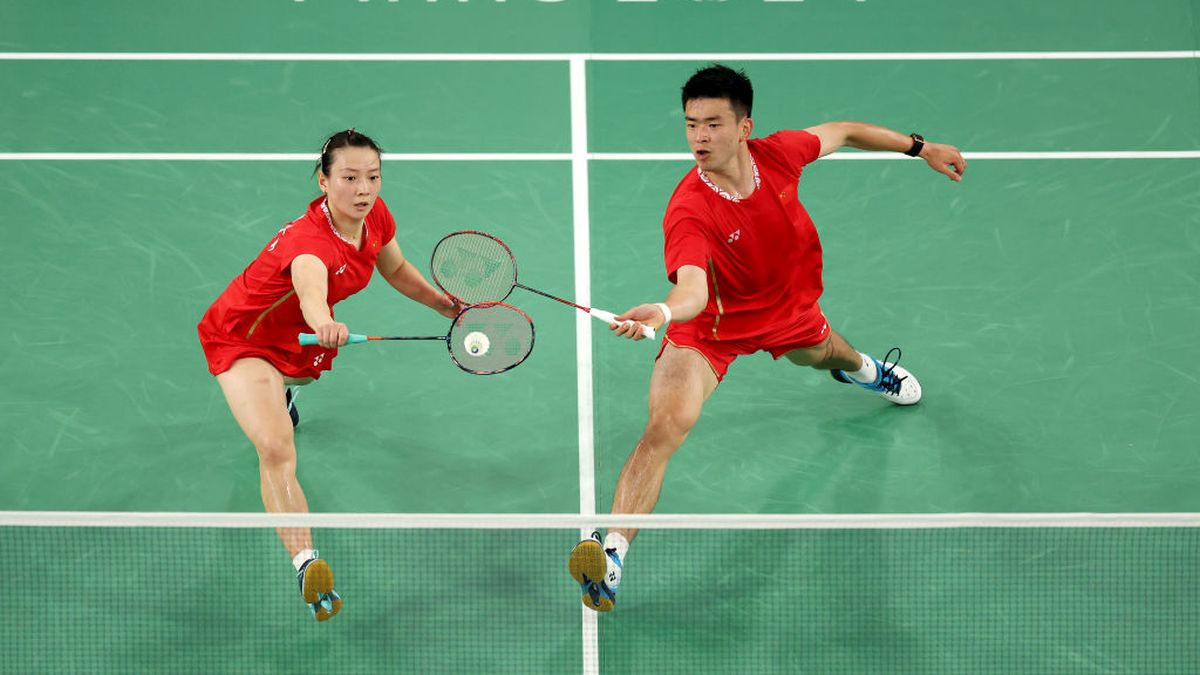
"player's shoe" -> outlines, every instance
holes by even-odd
[[[619,588],[622,569],[622,563],[614,548],[604,549],[599,532],[593,532],[590,537],[582,540],[572,550],[569,561],[569,570],[572,577],[581,587],[583,606],[598,612],[607,612],[612,610],[615,604],[615,596]]]
[[[327,562],[317,557],[318,553],[313,551],[314,557],[305,562],[298,571],[297,576],[303,601],[309,605],[310,610],[317,621],[326,621],[339,613],[342,607],[342,599],[333,587],[333,574]]]
[[[294,402],[295,395],[292,387],[285,387],[285,400],[287,408],[294,429],[299,425],[299,414]]]
[[[922,391],[919,381],[906,369],[897,365],[902,352],[897,346],[889,350],[882,361],[873,358],[877,368],[877,376],[873,383],[863,383],[851,378],[842,370],[830,370],[832,377],[839,382],[854,384],[869,390],[898,405],[913,405],[921,399]],[[897,353],[895,359],[890,361],[893,352]]]

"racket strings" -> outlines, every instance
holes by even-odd
[[[501,303],[487,303],[473,306],[463,311],[453,325],[448,338],[450,354],[461,369],[478,374],[491,374],[505,371],[522,363],[532,350],[534,341],[534,329],[530,318],[517,308]]]
[[[510,294],[516,282],[516,265],[511,253],[503,243],[487,235],[473,232],[462,232],[450,235],[442,239],[434,249],[431,264],[434,280],[443,291],[469,304],[503,300]]]

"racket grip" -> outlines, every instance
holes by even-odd
[[[300,345],[314,345],[318,344],[317,337],[315,334],[307,333],[302,333],[298,335],[298,340]],[[368,336],[359,334],[349,334],[347,338],[347,344],[355,344],[368,341]]]
[[[608,323],[622,323],[616,320],[616,315],[608,311],[597,309],[592,309],[588,312],[598,320]],[[643,336],[648,339],[654,340],[656,337],[656,331],[652,328],[642,324],[641,331]]]

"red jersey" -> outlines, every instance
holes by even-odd
[[[718,189],[696,168],[689,171],[676,188],[668,204],[664,220],[665,260],[668,279],[674,284],[678,268],[691,264],[707,271],[709,304],[694,320],[704,339],[725,340],[756,338],[794,324],[814,308],[823,290],[821,247],[815,226],[796,194],[803,167],[819,158],[820,138],[804,131],[783,131],[748,142],[757,186],[750,196],[740,200]]]
[[[213,375],[226,371],[237,358],[252,356],[266,359],[284,374],[293,377],[318,377],[321,371],[328,370],[337,351],[314,345],[301,347],[296,334],[313,331],[303,317],[290,273],[290,265],[296,257],[306,253],[318,257],[328,269],[328,303],[331,313],[334,304],[363,289],[370,280],[379,251],[395,237],[395,222],[382,198],[377,198],[366,219],[360,248],[356,248],[337,235],[323,207],[325,199],[324,195],[311,202],[305,214],[284,226],[241,274],[234,278],[203,316],[197,328]]]

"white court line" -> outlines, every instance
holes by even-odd
[[[231,61],[298,62],[302,61],[401,62],[471,61],[494,62],[517,61],[569,61],[580,59],[596,61],[928,61],[1021,60],[1129,60],[1200,59],[1200,50],[1163,50],[1159,51],[1015,51],[993,52],[825,52],[803,53],[269,53],[219,52],[208,53],[120,52],[0,52],[0,60],[17,61]]]
[[[49,152],[0,152],[0,161],[298,161],[315,162],[318,157],[316,153],[125,153],[107,152],[85,153]],[[690,153],[571,153],[383,153],[383,161],[515,161],[566,161],[577,162],[582,158],[597,161],[694,161]],[[1155,159],[1200,159],[1200,150],[1128,151],[1102,151],[964,152],[964,158],[971,160],[1056,160]],[[899,153],[846,151],[828,155],[821,160],[881,161],[908,161],[912,159]]]
[[[588,160],[587,153],[586,64],[581,58],[570,62],[570,89],[572,152],[570,156],[572,167],[573,246],[574,250],[574,293],[576,303],[590,307],[590,209]],[[577,411],[579,451],[578,455],[579,499],[579,514],[584,515],[595,514],[594,483],[594,428],[591,317],[583,313],[576,313],[577,387],[578,406]]]
[[[970,160],[1089,160],[1112,159],[1191,159],[1200,158],[1200,150],[1172,150],[1170,151],[1053,151],[1031,152],[963,152],[964,158]],[[694,161],[693,155],[686,153],[590,153],[589,159],[600,161]],[[850,151],[838,152],[825,156],[821,160],[884,161],[907,161],[912,159],[900,153],[877,152]]]
[[[351,529],[578,529],[591,526],[632,527],[643,529],[709,529],[732,530],[823,529],[1068,528],[1200,527],[1200,513],[962,513],[906,514],[647,514],[642,515],[511,513],[354,514],[350,513],[317,513],[289,514],[269,513],[0,511],[0,526],[91,527],[170,527],[255,528],[296,527]]]
[[[962,61],[985,60],[1113,60],[1136,59],[1189,59],[1200,58],[1200,50],[1175,50],[1171,51],[1036,51],[992,52],[837,52],[815,53],[734,53],[714,54],[692,53],[658,54],[589,54],[588,59],[599,61],[706,61],[719,60],[742,61]]]
[[[11,153],[0,153],[0,161],[298,161],[315,162],[320,156],[316,153],[154,153],[101,152],[89,153],[54,152],[35,152],[25,153],[15,152]],[[386,161],[571,161],[575,155],[569,153],[383,153],[382,159]]]
[[[576,303],[590,307],[590,215],[586,72],[586,60],[574,57],[569,64],[571,127],[571,149],[575,292]],[[593,362],[592,353],[592,324],[590,315],[576,312],[576,333],[579,513],[582,518],[595,515]],[[598,647],[598,616],[580,603],[582,675],[597,675],[600,671]],[[585,524],[580,527],[580,537],[586,537],[592,526]]]

